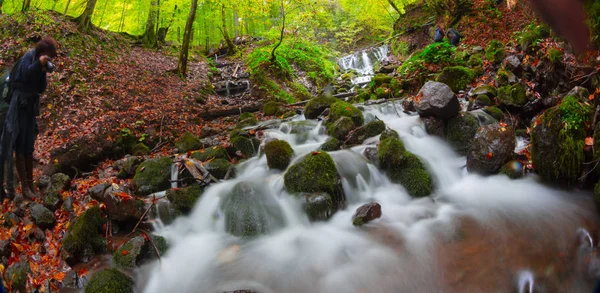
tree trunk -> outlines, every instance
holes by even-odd
[[[143,38],[143,43],[150,47],[156,47],[157,45],[156,25],[156,21],[158,9],[158,0],[151,0],[151,4],[148,18],[146,24],[146,26]]]
[[[71,1],[72,0],[68,0],[64,11],[63,14],[64,15],[66,15],[68,11]]]
[[[101,29],[102,27],[102,23],[103,25],[104,18],[106,11],[107,5],[109,0],[105,0],[105,1],[104,5],[103,10],[100,21],[98,25]]]
[[[271,63],[275,63],[276,59],[276,51],[278,47],[282,44],[284,37],[285,27],[286,15],[284,5],[284,0],[282,0],[281,4],[282,24],[280,39],[277,45],[273,48],[270,61]]]
[[[22,8],[22,12],[25,12],[29,10],[31,2],[31,0],[24,0]]]
[[[78,29],[82,32],[88,32],[90,29],[91,25],[91,21],[95,8],[97,1],[98,0],[88,0],[86,6],[86,7],[83,13],[79,18]]]
[[[235,37],[239,37],[240,36],[239,21],[239,17],[236,9],[234,9],[233,12],[234,19],[234,23]]]
[[[121,17],[118,29],[118,32],[122,32],[123,27],[124,23],[124,19],[126,7],[126,2],[123,2],[123,6],[122,10]]]
[[[195,18],[198,4],[198,0],[192,0],[192,4],[185,27],[184,34],[183,42],[179,58],[178,65],[178,73],[182,76],[187,76],[187,66],[189,49],[190,41],[193,25]]]
[[[158,32],[160,24],[160,0],[157,0],[157,11],[156,22],[156,26],[155,31],[158,36]]]
[[[234,54],[237,50],[234,43],[233,42],[229,36],[228,33],[226,26],[225,4],[222,4],[222,33],[225,40],[229,49],[229,54]]]
[[[52,11],[56,11],[55,10],[58,0],[53,0],[53,5],[51,9]],[[0,7],[1,5],[2,0],[0,0]]]
[[[4,0],[0,0],[0,16],[2,13],[2,5]]]
[[[389,3],[396,12],[400,15],[402,15],[402,13],[398,7],[396,5],[393,0],[388,0]]]

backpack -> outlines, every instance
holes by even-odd
[[[16,71],[18,67],[19,67],[21,62],[21,58],[19,58],[10,70],[9,72],[8,70],[1,76],[0,77],[0,103],[4,102],[10,105],[10,101],[12,96],[12,90],[13,90],[11,77],[17,76],[16,75]]]

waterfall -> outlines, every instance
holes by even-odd
[[[382,45],[384,46],[366,49],[347,56],[342,57],[338,61],[338,63],[342,72],[351,71],[355,71],[358,75],[352,78],[352,83],[360,85],[365,84],[369,82],[375,73],[373,68],[374,64],[386,60],[389,53],[389,45]]]
[[[436,186],[434,194],[424,198],[410,198],[403,186],[391,182],[385,173],[363,155],[364,150],[379,142],[377,137],[368,140],[372,145],[362,145],[330,153],[342,177],[343,188],[347,198],[347,208],[336,213],[329,221],[311,223],[303,212],[300,199],[285,190],[283,179],[284,172],[268,169],[265,155],[251,158],[237,166],[237,177],[208,187],[189,216],[179,218],[170,225],[157,227],[155,232],[166,237],[170,243],[170,250],[160,260],[138,273],[144,274],[140,292],[204,292],[213,293],[246,289],[258,292],[315,293],[338,292],[483,292],[503,290],[485,286],[505,282],[507,276],[519,275],[519,292],[533,293],[533,273],[522,270],[522,262],[541,262],[527,252],[535,247],[552,256],[562,253],[581,233],[576,230],[595,219],[587,209],[589,201],[575,200],[584,198],[581,192],[559,190],[543,185],[532,175],[515,181],[501,175],[484,177],[464,171],[465,158],[456,154],[449,144],[439,138],[427,134],[419,117],[401,112],[401,104],[388,104],[364,106],[365,116],[381,119],[388,127],[397,131],[407,150],[420,157],[431,174]],[[262,206],[256,209],[281,220],[268,234],[248,239],[236,237],[229,234],[222,205],[240,184],[261,186],[252,191]],[[286,140],[294,150],[293,162],[319,148],[327,139],[322,122],[306,120],[301,116],[264,131],[265,138]],[[374,200],[382,206],[382,217],[361,228],[353,227],[351,219],[357,208]],[[485,274],[487,279],[463,277]],[[563,290],[581,292],[570,288],[567,281]],[[557,288],[557,284],[549,283],[544,288]],[[543,282],[560,282],[558,277]]]
[[[593,248],[594,246],[593,240],[591,236],[587,230],[583,228],[579,228],[578,227],[577,232],[580,236],[582,245],[589,245],[589,248]]]

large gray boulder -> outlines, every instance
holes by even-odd
[[[456,116],[460,110],[460,104],[456,96],[452,90],[448,85],[438,82],[428,81],[421,89],[418,95],[419,99],[416,99],[415,106],[419,115],[424,117],[429,116],[434,116],[445,120]]]
[[[132,196],[130,190],[123,186],[120,186],[116,184],[99,184],[87,193],[91,196],[91,197],[105,204],[106,208],[106,212],[112,220],[124,222],[137,222],[142,216],[145,211],[145,202]]]
[[[467,168],[469,172],[474,172],[484,174],[493,174],[498,172],[502,166],[508,162],[513,158],[516,141],[515,138],[515,132],[513,128],[509,126],[501,124],[494,124],[481,127],[476,134],[470,150],[467,155]]]

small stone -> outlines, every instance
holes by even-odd
[[[362,206],[357,209],[352,219],[353,225],[356,226],[361,226],[376,219],[381,217],[382,213],[380,204],[375,202],[371,202]]]
[[[55,223],[55,218],[53,212],[48,209],[42,205],[38,204],[32,204],[30,207],[31,215],[36,225],[43,229],[47,229],[53,227]]]

